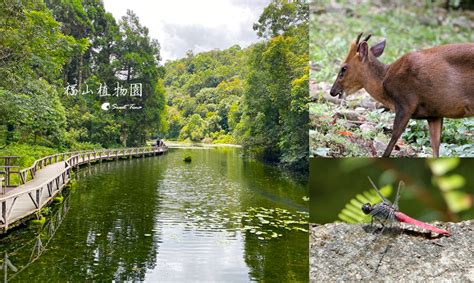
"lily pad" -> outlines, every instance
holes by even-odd
[[[298,231],[307,233],[308,231],[307,227],[309,215],[308,212],[300,211],[294,212],[280,208],[274,208],[270,209],[261,207],[252,207],[247,210],[247,213],[243,214],[241,219],[242,223],[245,223],[241,229],[243,231],[247,231],[258,236],[257,238],[263,238],[267,240],[275,239],[283,236],[282,231]]]

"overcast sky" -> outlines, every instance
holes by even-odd
[[[139,18],[142,24],[149,28],[150,36],[158,40],[161,46],[162,63],[185,56],[187,50],[191,50],[195,53],[216,49],[224,49],[236,44],[245,47],[258,40],[255,31],[251,28],[271,0],[181,0],[177,1],[167,0],[104,0],[105,9],[113,14],[117,20],[126,14],[127,9],[133,10]]]

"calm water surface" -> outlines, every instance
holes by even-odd
[[[19,229],[0,239],[0,251],[6,252],[9,260],[19,271],[8,270],[7,277],[12,281],[60,281],[107,280],[186,281],[192,280],[239,281],[308,281],[308,234],[302,229],[281,228],[273,226],[252,227],[277,221],[290,225],[296,219],[307,216],[307,203],[303,199],[308,194],[304,178],[297,178],[275,168],[255,161],[243,160],[240,156],[240,150],[233,148],[216,148],[212,149],[173,149],[164,156],[104,163],[81,168],[76,174],[77,183],[65,198],[64,202],[53,209],[48,221],[41,229],[32,227]],[[193,161],[189,164],[182,162],[185,155],[190,155]],[[264,212],[276,213],[273,220]]]

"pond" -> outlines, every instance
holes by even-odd
[[[296,176],[256,161],[241,158],[241,150],[237,148],[214,148],[210,149],[172,149],[163,156],[103,163],[81,168],[76,174],[76,184],[67,192],[63,202],[55,207],[41,228],[30,225],[14,231],[0,239],[0,250],[5,263],[5,254],[12,266],[8,269],[8,279],[12,281],[66,281],[103,280],[187,281],[191,280],[234,281],[308,281],[308,241],[307,226],[308,210],[306,181],[304,177]],[[193,160],[189,163],[184,162],[183,158],[189,155]]]

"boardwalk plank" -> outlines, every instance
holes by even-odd
[[[35,213],[52,200],[55,195],[68,183],[69,179],[67,171],[72,169],[70,166],[68,169],[65,161],[59,161],[59,162],[47,165],[36,171],[35,177],[26,183],[14,188],[7,188],[5,194],[0,194],[0,203],[2,207],[2,211],[0,211],[0,232],[6,232],[10,225],[18,221]],[[167,151],[167,146],[160,148],[135,149],[106,150],[100,153],[78,153],[73,155],[80,157],[76,159],[78,165],[97,161],[106,157],[113,158],[130,156],[143,157],[148,154],[153,155],[163,153]],[[71,165],[76,165],[73,160],[71,160]]]

